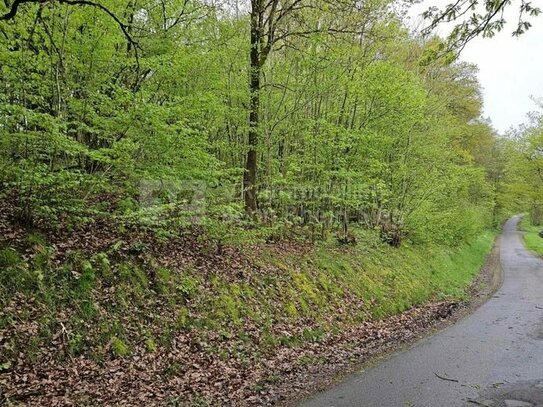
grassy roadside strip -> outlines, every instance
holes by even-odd
[[[519,229],[524,232],[524,241],[527,248],[532,251],[539,255],[543,256],[543,238],[539,237],[539,233],[543,228],[543,227],[531,225],[530,221],[528,216],[523,216],[521,220],[519,225]]]
[[[297,299],[296,309],[306,309],[305,303],[312,305],[312,298],[324,298],[327,304],[334,304],[331,309],[336,309],[347,296],[363,303],[362,314],[355,315],[355,310],[351,307],[351,315],[358,321],[383,318],[432,300],[452,299],[461,301],[466,298],[466,288],[478,273],[484,263],[486,254],[491,250],[496,235],[495,231],[486,231],[477,237],[456,248],[447,248],[440,246],[429,246],[405,245],[398,250],[371,240],[371,235],[363,236],[361,244],[349,249],[336,249],[329,246],[323,246],[303,257],[295,256],[268,256],[266,262],[286,271],[292,278],[292,297]],[[318,313],[331,312],[323,306],[313,309]]]

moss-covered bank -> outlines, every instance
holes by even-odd
[[[383,244],[371,233],[359,234],[357,246],[345,248],[329,243],[317,246],[295,245],[262,245],[224,252],[220,255],[203,253],[177,255],[186,242],[170,242],[164,246],[168,250],[144,250],[145,242],[128,243],[121,241],[93,255],[85,255],[76,250],[68,252],[60,259],[54,256],[55,247],[49,246],[39,237],[29,235],[27,251],[5,246],[0,252],[1,277],[0,300],[0,329],[3,337],[1,366],[11,366],[18,357],[34,362],[49,356],[46,351],[51,342],[62,335],[62,346],[53,356],[59,359],[83,355],[99,361],[117,357],[129,357],[134,349],[143,346],[150,353],[160,346],[169,347],[178,333],[201,337],[218,334],[251,343],[250,351],[266,352],[281,346],[293,346],[304,341],[316,341],[349,325],[394,314],[430,300],[465,298],[465,289],[481,267],[495,237],[495,232],[488,231],[457,248],[405,245],[398,250]],[[216,349],[216,353],[225,357],[223,349]],[[191,249],[206,252],[202,247]]]

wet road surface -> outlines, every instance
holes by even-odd
[[[469,316],[441,332],[422,341],[412,348],[394,355],[382,363],[368,370],[350,376],[340,384],[301,403],[298,407],[432,407],[451,406],[474,407],[478,406],[497,407],[543,407],[543,260],[532,254],[523,247],[521,232],[516,230],[519,218],[514,217],[505,224],[500,244],[500,255],[504,276],[504,284],[492,298]]]

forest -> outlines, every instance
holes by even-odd
[[[529,124],[500,135],[482,115],[482,96],[475,66],[461,61],[441,37],[413,32],[406,24],[407,4],[389,0],[237,0],[179,0],[9,1],[0,3],[0,405],[166,405],[189,406],[272,405],[285,396],[274,389],[321,358],[316,347],[336,340],[339,332],[375,324],[379,333],[381,320],[415,308],[415,326],[434,312],[461,302],[505,218],[523,211],[534,228],[543,223],[543,118],[534,112]]]

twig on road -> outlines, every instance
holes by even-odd
[[[459,382],[459,380],[455,379],[448,378],[443,376],[441,376],[438,374],[434,372],[434,375],[440,379],[446,381],[455,382]]]
[[[465,400],[469,403],[470,403],[485,407],[492,407],[492,406],[483,402],[480,402],[476,400],[472,399],[469,399]]]

